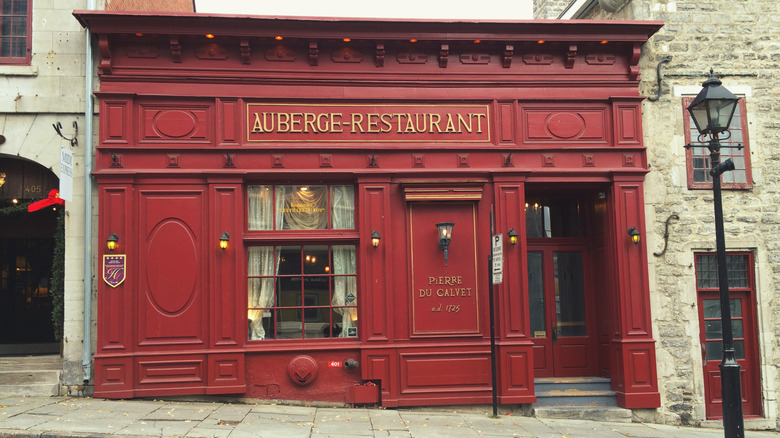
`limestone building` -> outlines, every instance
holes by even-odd
[[[742,370],[742,393],[746,427],[776,427],[778,418],[778,348],[780,301],[780,247],[772,236],[780,224],[777,165],[780,134],[776,118],[780,107],[777,66],[780,59],[780,8],[774,0],[741,1],[581,0],[567,2],[540,0],[535,1],[535,18],[605,20],[663,20],[664,26],[642,47],[640,91],[648,98],[642,104],[644,134],[649,170],[645,187],[645,205],[653,328],[655,334],[661,407],[653,414],[657,422],[697,424],[720,417],[719,395],[720,327],[717,299],[713,202],[707,150],[701,147],[685,148],[686,143],[697,142],[698,133],[684,108],[699,91],[711,67],[727,89],[742,98],[732,124],[730,145],[742,143],[745,149],[731,148],[722,152],[737,163],[737,169],[723,177],[723,205],[735,339],[735,347]]]

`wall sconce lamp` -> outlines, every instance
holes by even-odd
[[[436,223],[439,240],[439,245],[440,249],[444,251],[445,268],[447,266],[448,252],[448,247],[450,243],[452,235],[452,230],[455,223],[448,222],[444,223]]]
[[[377,230],[374,230],[371,235],[371,243],[374,248],[377,248],[381,239],[381,237]]]
[[[519,236],[514,230],[513,228],[510,228],[507,234],[508,234],[509,240],[512,246],[515,246],[518,240]]]
[[[112,252],[116,249],[118,241],[118,236],[116,233],[112,233],[106,240],[106,245],[109,251]]]
[[[229,240],[230,240],[230,236],[226,230],[222,235],[219,240],[219,245],[223,252],[227,249]]]
[[[632,242],[636,245],[638,245],[641,237],[639,230],[633,227],[632,227],[628,229],[628,235],[629,235]]]

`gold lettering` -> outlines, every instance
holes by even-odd
[[[299,126],[303,123],[302,122],[303,113],[291,113],[290,115],[291,125],[290,132],[293,133],[302,133],[303,131],[301,127]],[[296,127],[297,124],[297,129]]]
[[[394,114],[391,114],[385,113],[381,115],[381,119],[383,126],[381,129],[381,132],[384,133],[390,132],[392,128],[392,121]]]
[[[463,132],[463,127],[465,126],[468,133],[472,133],[472,124],[470,116],[468,119],[464,118],[462,114],[458,114],[458,132],[461,133]]]
[[[363,115],[359,113],[352,113],[351,116],[351,122],[352,128],[350,132],[353,133],[357,133],[356,129],[359,129],[361,133],[365,132],[361,124],[363,121]]]
[[[290,128],[290,113],[277,113],[277,117],[278,121],[277,122],[278,126],[277,131],[279,133],[285,133],[289,132]],[[282,119],[284,115],[284,120]]]
[[[433,127],[435,126],[438,133],[441,133],[442,131],[439,126],[440,121],[442,117],[438,114],[429,114],[430,120],[430,132],[433,132]],[[435,117],[435,122],[434,120]]]
[[[330,113],[330,123],[331,127],[330,132],[334,132],[339,133],[343,132],[343,129],[340,129],[342,123],[341,121],[342,113]],[[340,127],[337,131],[336,127]],[[338,121],[335,120],[338,118]]]
[[[255,120],[253,128],[250,133],[262,133],[266,132],[263,128],[260,118],[258,113],[254,113],[255,117]]]
[[[469,114],[470,117],[477,117],[477,133],[482,133],[482,121],[481,121],[483,117],[486,118],[486,114]]]
[[[431,297],[432,293],[432,289],[419,289],[419,296],[420,298]]]
[[[414,133],[418,132],[416,131],[410,114],[406,114],[407,120],[407,124],[406,128],[404,132],[407,133]]]
[[[445,130],[445,132],[451,133],[455,133],[460,132],[455,129],[454,123],[452,118],[452,114],[448,113],[447,116],[447,122]]]
[[[318,131],[315,126],[315,114],[313,113],[305,113],[303,114],[304,120],[304,129],[303,127],[304,132],[318,132]]]
[[[380,115],[376,113],[367,113],[367,133],[379,133],[381,132],[378,126],[380,119]]]
[[[427,115],[425,114],[416,113],[415,115],[416,129],[417,132],[421,132],[423,133],[427,131]],[[422,116],[422,127],[420,126],[420,122],[419,118],[421,114]]]

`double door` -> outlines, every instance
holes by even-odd
[[[545,244],[533,244],[529,243],[527,255],[528,265],[528,281],[531,334],[534,345],[534,376],[539,377],[557,377],[592,376],[596,373],[595,346],[596,335],[594,325],[591,278],[589,268],[587,246],[578,244],[549,243]]]

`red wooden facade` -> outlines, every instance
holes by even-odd
[[[503,236],[503,281],[495,289],[498,394],[500,403],[534,403],[534,377],[544,374],[610,376],[620,407],[659,407],[645,245],[631,242],[626,231],[634,226],[644,237],[643,182],[648,169],[642,134],[638,65],[642,43],[660,27],[659,22],[460,22],[300,19],[76,11],[75,16],[96,35],[99,49],[100,136],[94,173],[99,189],[99,236],[118,235],[114,256],[126,256],[122,283],[99,282],[95,395],[108,398],[193,394],[237,394],[243,397],[346,402],[379,402],[385,406],[491,403],[491,370],[489,300],[491,225]],[[308,204],[279,204],[277,220],[257,226],[253,204],[259,191],[308,190],[308,185],[319,186],[335,206],[339,189],[354,194],[354,225],[337,226],[336,212],[327,217],[331,225],[298,231],[280,226],[292,211],[311,212]],[[334,263],[340,250],[354,255],[355,273],[335,265],[292,275],[286,265],[312,248]],[[446,265],[435,228],[439,222],[455,222]],[[248,305],[249,290],[264,281],[275,285],[267,304]],[[283,306],[281,289],[303,287],[297,302]],[[336,308],[336,290],[352,280],[356,286]],[[276,257],[265,272],[256,266],[265,250]],[[316,320],[324,329],[315,336],[307,322]],[[229,234],[228,248],[220,250],[219,237]],[[514,246],[507,238],[510,228],[520,237]],[[305,292],[318,283],[326,295]],[[373,231],[382,238],[372,246]]]

